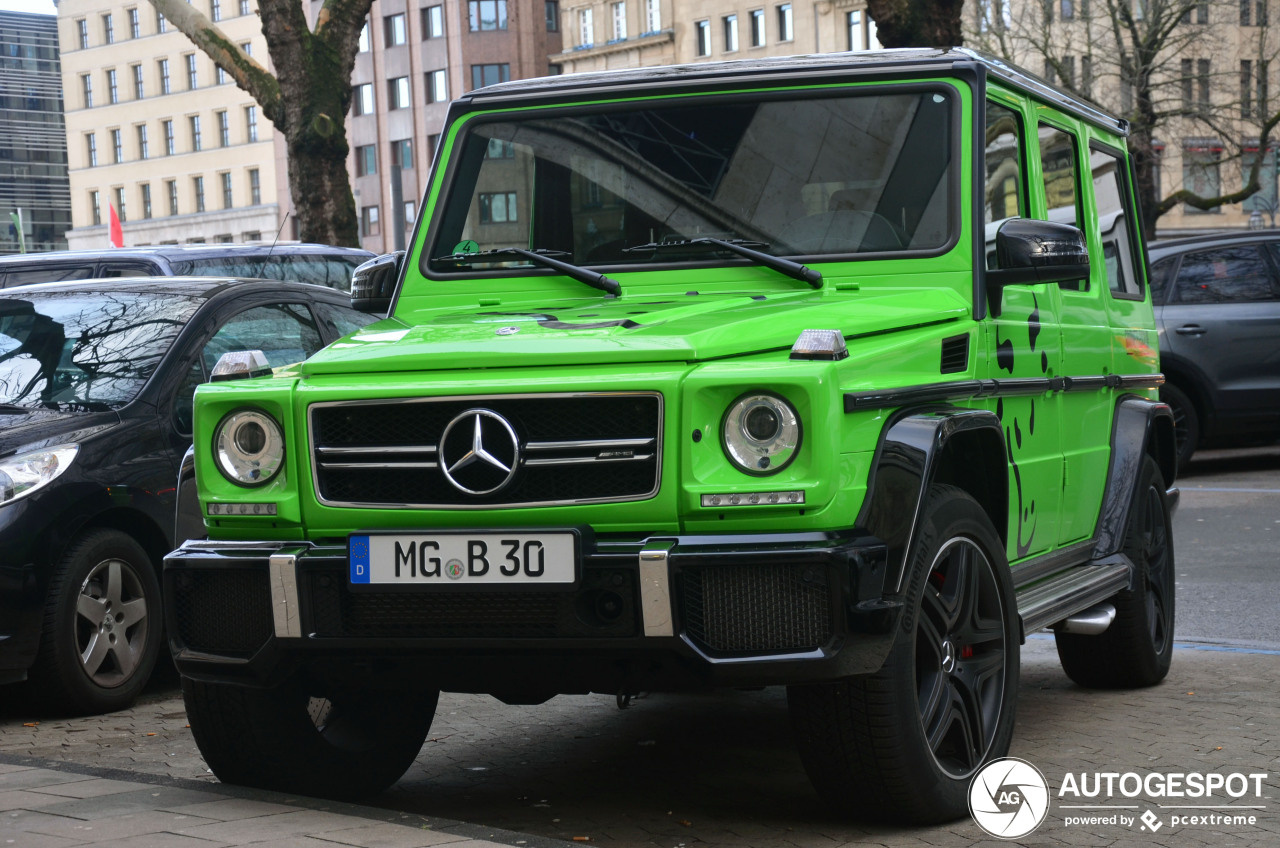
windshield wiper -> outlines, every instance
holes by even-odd
[[[604,275],[560,260],[554,257],[571,255],[567,252],[543,249],[531,250],[515,247],[506,247],[472,253],[457,253],[433,258],[432,262],[455,264],[468,264],[478,261],[489,261],[501,257],[510,257],[517,256],[558,271],[564,275],[614,296],[620,293],[621,288],[618,282]]]
[[[799,263],[763,252],[754,248],[767,246],[764,243],[739,239],[725,240],[708,237],[702,237],[681,241],[655,242],[624,249],[624,253],[678,249],[696,246],[708,246],[729,251],[817,288],[822,288],[822,274],[817,271]]]

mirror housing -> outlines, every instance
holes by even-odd
[[[986,271],[987,279],[998,287],[1049,282],[1071,282],[1087,279],[1090,273],[1090,263],[1084,233],[1073,225],[1022,218],[1011,218],[999,227],[996,237],[996,252],[997,268]]]
[[[403,260],[405,256],[405,251],[398,251],[379,256],[358,266],[352,274],[351,305],[353,309],[367,313],[384,315],[389,311]]]

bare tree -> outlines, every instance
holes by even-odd
[[[349,149],[344,121],[352,99],[351,77],[361,31],[373,0],[325,0],[312,27],[302,0],[258,0],[258,10],[275,75],[260,65],[187,0],[149,0],[151,4],[259,103],[265,115],[285,138],[290,193],[302,240],[337,245],[358,246],[358,221],[346,164]]]
[[[906,47],[942,47],[961,46],[964,38],[961,16],[963,0],[867,0],[868,13],[877,25],[877,38],[883,46],[891,48]]]
[[[994,0],[979,0],[965,20],[970,44],[1041,73],[1052,82],[1130,121],[1129,147],[1133,159],[1145,237],[1153,238],[1158,218],[1181,204],[1203,211],[1242,201],[1261,190],[1259,179],[1271,133],[1280,118],[1268,105],[1266,74],[1278,49],[1267,25],[1265,4],[1252,0]],[[1166,193],[1160,183],[1161,139],[1203,139],[1202,145],[1184,144],[1177,158],[1191,180],[1173,179],[1174,189]],[[1237,191],[1223,192],[1221,179],[1211,179],[1229,161],[1243,161],[1249,166]]]

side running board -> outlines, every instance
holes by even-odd
[[[1130,586],[1131,564],[1123,554],[1117,554],[1087,565],[1072,568],[1017,591],[1016,598],[1018,612],[1021,620],[1023,640],[1028,635],[1096,605]]]

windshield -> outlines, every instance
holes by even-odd
[[[0,403],[25,407],[86,411],[119,408],[135,397],[202,300],[169,292],[162,296],[137,292],[15,292],[0,299]]]
[[[906,91],[776,92],[755,96],[718,97],[708,103],[679,99],[642,107],[614,104],[556,112],[530,111],[504,120],[476,122],[461,139],[429,258],[513,247],[562,251],[564,260],[578,265],[724,261],[736,256],[696,249],[683,255],[670,244],[705,237],[748,242],[774,255],[817,256],[936,250],[949,244],[954,217],[953,142],[954,91],[948,87],[913,88]],[[503,255],[467,264],[466,268],[530,263]],[[430,263],[434,275],[460,270],[456,261]]]
[[[223,276],[249,278],[260,278],[318,284],[342,291],[349,291],[353,270],[366,259],[337,255],[294,255],[282,253],[255,257],[245,256],[209,257],[176,260],[171,263],[174,275]]]

